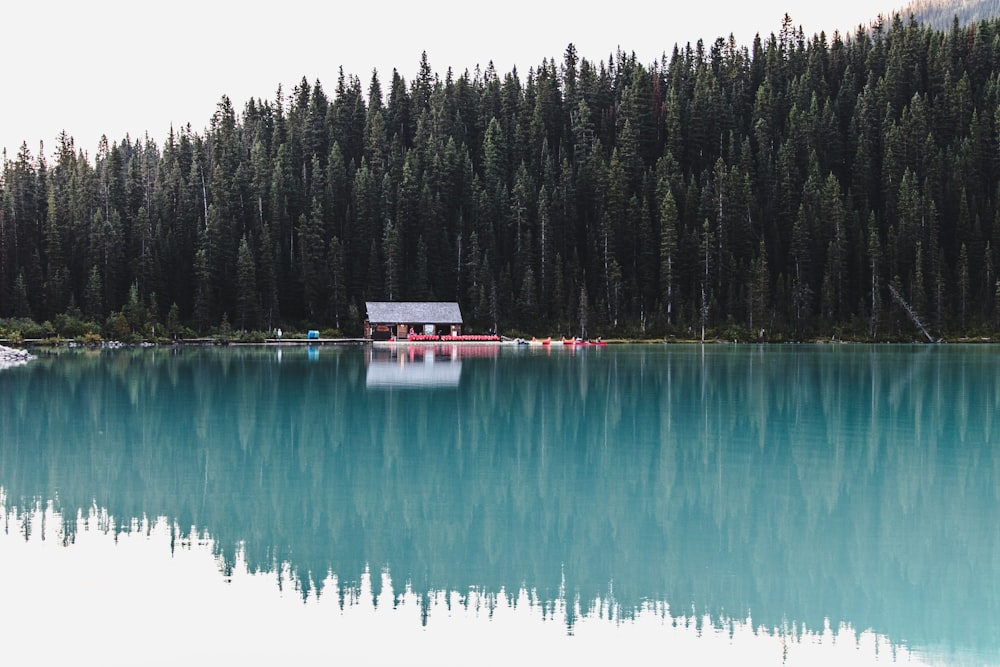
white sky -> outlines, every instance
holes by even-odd
[[[935,658],[867,630],[856,632],[851,626],[808,628],[796,622],[794,638],[738,618],[720,628],[689,616],[675,616],[661,604],[641,611],[634,620],[610,620],[607,607],[579,609],[573,637],[567,634],[560,600],[547,620],[526,590],[497,597],[495,608],[468,588],[469,606],[461,605],[458,591],[430,592],[429,620],[423,626],[418,596],[382,573],[382,591],[375,607],[370,578],[360,572],[360,596],[338,607],[335,578],[327,578],[323,596],[303,601],[285,573],[285,590],[279,592],[276,572],[251,574],[239,558],[227,583],[207,543],[170,549],[171,527],[162,519],[117,537],[79,524],[74,544],[62,547],[58,529],[60,517],[49,509],[43,528],[41,512],[31,513],[32,537],[26,541],[20,533],[20,522],[6,509],[0,488],[0,529],[0,588],[3,592],[4,613],[0,613],[0,652],[9,664],[194,666],[235,664],[374,665],[507,667],[519,663],[592,665],[638,664],[656,656],[670,656],[674,664],[734,664],[764,667],[781,663],[791,666],[885,665],[888,660],[917,667],[936,662]],[[970,655],[967,663],[982,663],[986,656]],[[99,516],[92,511],[88,518],[95,525]],[[403,593],[394,605],[393,591]]]
[[[456,74],[491,61],[502,76],[516,67],[521,79],[544,58],[560,60],[569,42],[575,44],[580,57],[594,62],[605,61],[620,48],[648,65],[678,44],[695,43],[700,37],[707,44],[732,33],[741,45],[779,30],[785,12],[810,36],[822,31],[849,33],[881,12],[903,5],[905,0],[845,0],[828,4],[804,0],[717,1],[610,4],[508,0],[502,3],[476,4],[455,0],[432,0],[335,3],[294,0],[266,3],[255,0],[174,0],[163,4],[122,0],[33,0],[6,3],[0,22],[2,100],[0,104],[0,147],[14,160],[23,141],[36,158],[42,140],[46,157],[52,156],[58,134],[64,129],[92,159],[102,133],[112,141],[148,134],[161,146],[171,126],[204,130],[222,94],[228,95],[239,112],[249,98],[274,99],[278,83],[288,92],[304,75],[311,84],[318,79],[332,99],[341,65],[347,75],[358,75],[366,94],[374,67],[386,93],[394,67],[409,83],[425,50],[432,70],[443,77],[450,66]]]

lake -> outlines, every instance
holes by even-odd
[[[364,346],[40,350],[37,361],[0,372],[0,596],[0,656],[9,664],[232,664],[238,660],[290,664],[510,665],[657,661],[664,664],[1000,664],[1000,435],[992,421],[1000,411],[1000,355],[994,346],[816,345],[614,345],[584,348],[428,345],[396,348]]]

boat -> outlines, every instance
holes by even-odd
[[[599,338],[596,340],[586,340],[579,338],[573,339],[563,339],[563,344],[570,346],[605,346],[607,343]]]
[[[547,346],[551,344],[551,337],[544,339],[539,340],[533,337],[529,342],[530,345],[541,346]]]

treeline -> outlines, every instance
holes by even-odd
[[[918,22],[934,29],[946,30],[952,27],[954,22],[964,25],[1000,15],[1000,1],[996,0],[913,0],[901,11],[904,16],[914,16]]]
[[[411,83],[394,72],[385,92],[376,73],[367,84],[341,73],[332,96],[306,80],[272,100],[250,100],[240,112],[223,96],[205,132],[172,131],[161,148],[150,138],[103,144],[92,161],[63,134],[50,159],[23,148],[4,164],[0,195],[0,317],[95,322],[114,331],[205,332],[221,325],[241,330],[322,326],[358,335],[366,300],[458,300],[469,328],[546,334],[684,336],[707,331],[728,338],[776,339],[828,335],[881,340],[919,337],[918,321],[936,336],[996,332],[1000,323],[1000,292],[993,237],[1000,196],[1000,20],[937,31],[898,16],[849,36],[805,36],[786,15],[778,33],[741,47],[731,38],[677,48],[649,67],[622,51],[600,64],[581,58],[570,44],[559,61],[545,60],[522,80],[516,70],[434,74],[425,54]]]

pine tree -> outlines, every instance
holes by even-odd
[[[809,235],[805,209],[803,204],[796,219],[792,234],[792,307],[795,314],[796,326],[800,329],[811,315],[813,291],[810,281],[810,274],[812,265],[811,252],[809,246]]]
[[[128,297],[125,305],[121,312],[125,317],[128,322],[129,329],[133,332],[140,332],[144,329],[147,319],[147,315],[145,307],[142,302],[137,285],[134,282],[129,288]]]
[[[626,218],[626,182],[624,166],[619,158],[617,150],[613,150],[609,167],[598,241],[597,255],[600,262],[607,321],[616,327],[620,316],[622,271],[617,256],[617,238],[621,233],[621,228]]]
[[[311,215],[301,214],[297,228],[300,252],[299,269],[299,279],[302,287],[304,306],[309,317],[318,321],[325,317],[324,306],[330,283],[327,262],[323,210],[321,205],[317,199],[313,199]]]
[[[205,232],[201,233],[202,241],[202,246],[196,251],[194,259],[195,293],[193,304],[193,316],[195,325],[199,333],[205,333],[213,323],[215,308],[213,292],[212,274],[208,258],[208,252],[204,246]]]
[[[749,327],[751,334],[763,338],[765,330],[768,328],[769,322],[768,312],[770,307],[770,295],[771,291],[769,266],[765,242],[761,240],[759,244],[759,250],[753,265]],[[755,330],[760,329],[760,334]]]
[[[971,286],[969,264],[969,258],[966,245],[963,243],[960,249],[958,271],[958,279],[960,314],[960,325],[963,330],[966,328],[968,320],[969,301]]]
[[[50,318],[63,311],[68,303],[67,269],[64,260],[61,236],[62,233],[57,214],[57,204],[54,190],[50,188],[48,199],[47,214],[44,241],[46,259],[45,294],[45,317]]]
[[[180,310],[176,302],[171,304],[168,314],[166,324],[168,336],[172,339],[178,338],[182,332],[182,326],[180,316]]]
[[[660,239],[660,293],[662,308],[665,314],[667,326],[673,326],[674,322],[675,296],[675,288],[677,277],[678,229],[677,231],[678,217],[677,208],[671,191],[667,187],[660,206],[660,222],[661,226]]]
[[[261,317],[266,330],[270,331],[276,322],[280,321],[280,304],[278,295],[277,260],[277,247],[271,238],[270,223],[263,226],[257,252],[257,258],[255,263],[257,280],[260,287],[260,298]]]
[[[90,321],[100,321],[106,312],[104,303],[102,282],[100,273],[97,265],[94,265],[89,274],[84,294],[84,313]]]
[[[402,259],[402,242],[397,228],[390,219],[386,224],[382,241],[382,249],[384,258],[384,296],[390,301],[402,299],[401,289]]]
[[[242,331],[259,328],[259,300],[257,286],[257,278],[253,254],[248,243],[246,234],[241,239],[238,251],[235,314],[237,327]]]
[[[347,311],[347,293],[346,284],[344,248],[338,237],[334,236],[330,242],[327,255],[329,259],[331,284],[330,289],[330,308],[335,328],[341,331],[343,324],[343,319]]]
[[[416,301],[433,301],[434,297],[430,286],[428,266],[428,252],[427,245],[422,236],[419,236],[417,243],[414,274],[410,280],[406,281],[409,289],[409,299]]]
[[[699,257],[702,268],[700,279],[700,306],[699,311],[701,330],[701,341],[705,342],[705,333],[708,322],[710,306],[712,273],[711,258],[715,243],[714,235],[709,221],[706,217],[702,226],[702,231],[700,236]]]
[[[875,221],[874,213],[869,217],[867,240],[868,267],[870,276],[870,315],[869,334],[872,339],[876,338],[881,310],[880,288],[881,275],[880,271],[881,261],[881,247],[878,230]]]
[[[26,282],[23,271],[17,274],[14,286],[13,295],[13,313],[15,317],[22,318],[31,318],[32,316],[29,295]]]

